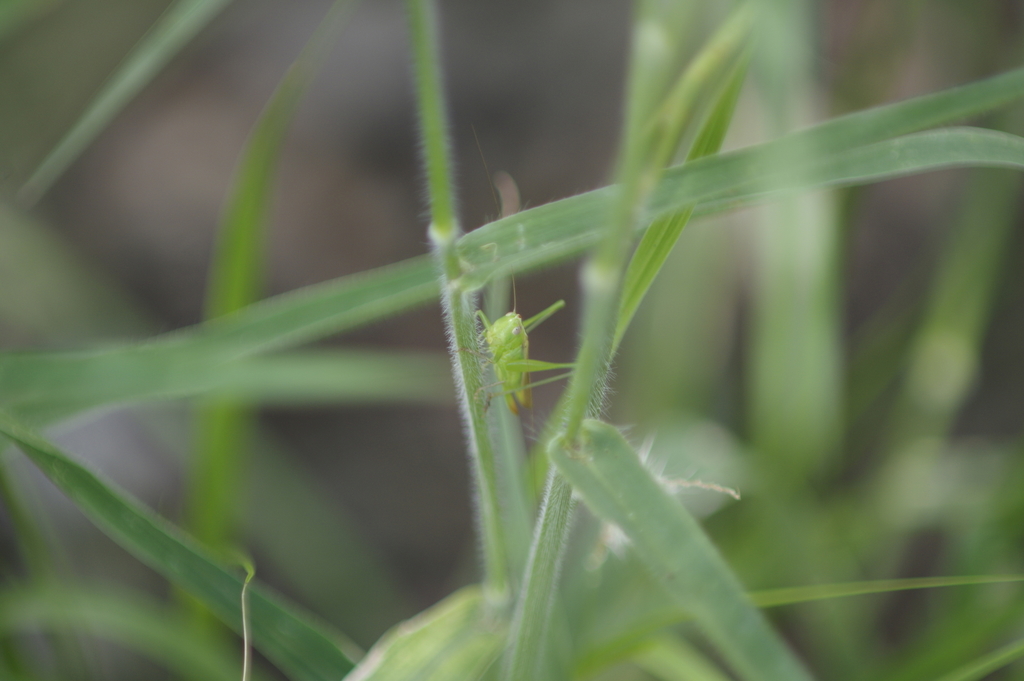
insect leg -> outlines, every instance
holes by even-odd
[[[541,312],[525,321],[523,325],[526,331],[529,332],[556,312],[565,306],[564,300],[559,300]]]

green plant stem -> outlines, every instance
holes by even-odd
[[[477,508],[484,553],[484,589],[487,600],[498,608],[508,601],[509,590],[507,541],[501,519],[494,450],[490,441],[485,411],[484,372],[477,355],[479,348],[474,296],[460,285],[461,268],[456,247],[461,230],[455,214],[444,106],[438,64],[436,16],[433,4],[428,0],[407,0],[424,156],[431,208],[431,222],[428,233],[441,274],[441,296],[448,333],[454,374],[464,423],[468,432],[469,450],[477,494]]]
[[[549,476],[536,537],[532,545],[525,574],[525,579],[512,621],[513,636],[505,659],[502,678],[511,681],[540,678],[545,658],[544,646],[548,638],[546,634],[554,601],[555,585],[561,566],[572,507],[572,486],[553,469]]]
[[[644,206],[658,179],[665,162],[663,140],[665,136],[677,141],[683,127],[678,118],[687,118],[694,93],[689,85],[683,88],[682,103],[673,101],[665,106],[677,119],[655,118],[653,114],[661,104],[677,64],[677,52],[686,23],[687,11],[683,6],[661,7],[654,3],[642,3],[633,32],[633,55],[626,120],[617,174],[619,182],[604,236],[581,271],[581,282],[584,298],[582,341],[568,386],[553,415],[563,428],[548,446],[573,450],[584,419],[600,412],[612,353],[621,284],[632,240]],[[502,675],[506,681],[536,678],[545,660],[544,649],[552,605],[555,599],[555,585],[569,528],[572,487],[556,470],[550,473],[539,523],[512,626],[512,636]]]

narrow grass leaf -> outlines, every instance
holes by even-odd
[[[0,302],[0,320],[5,326],[6,345],[25,344],[51,347],[73,342],[121,339],[145,334],[152,329],[144,314],[112,280],[92,266],[39,217],[17,212],[0,202]]]
[[[1024,581],[1024,575],[979,575],[881,580],[808,586],[756,591],[750,593],[751,600],[759,607],[766,608],[812,601],[854,596],[920,589],[961,586],[1010,583]]]
[[[676,211],[660,217],[648,227],[634,253],[625,273],[619,312],[613,347],[618,347],[638,308],[658,273],[674,247],[683,229],[692,215],[693,206],[687,206]],[[717,153],[729,127],[746,73],[746,62],[737,66],[700,130],[688,156],[688,161]]]
[[[986,678],[991,674],[1024,656],[1024,640],[1018,640],[1001,648],[943,676],[935,681],[976,681]]]
[[[46,476],[80,508],[93,523],[134,556],[201,601],[234,631],[242,632],[240,593],[245,579],[239,572],[216,560],[180,530],[129,498],[4,413],[0,413],[0,433],[14,442],[40,469]],[[344,638],[262,587],[254,586],[249,589],[249,602],[254,645],[293,681],[337,681],[354,665],[341,647],[346,645]]]
[[[394,314],[416,304],[425,303],[436,297],[437,281],[428,258],[419,258],[286,294],[185,331],[167,334],[144,343],[75,353],[7,353],[0,355],[0,405],[21,404],[19,414],[34,425],[71,415],[77,411],[113,401],[131,401],[136,394],[143,398],[171,397],[184,386],[173,374],[191,375],[190,381],[202,381],[201,374],[217,375],[219,366],[228,371],[229,362],[279,347],[296,344]],[[55,393],[81,391],[69,402]],[[186,387],[186,394],[197,394]]]
[[[679,502],[663,489],[641,462],[637,454],[613,426],[589,419],[583,424],[579,451],[568,451],[555,442],[549,451],[554,463],[595,514],[607,522],[615,523],[626,535],[640,559],[676,603],[691,613],[701,629],[733,668],[745,679],[792,681],[811,678],[745,594],[739,582],[698,524]]]
[[[587,632],[586,640],[577,657],[577,674],[584,677],[589,676],[606,667],[629,658],[644,647],[645,643],[660,630],[694,619],[692,613],[686,608],[666,602],[641,581],[640,592],[629,590],[627,602],[632,607],[637,600],[644,604],[624,615],[621,603],[611,603],[606,607],[619,609],[608,617],[598,614],[590,618],[605,622],[614,622],[615,627],[606,627],[597,634]],[[748,592],[749,599],[759,608],[765,608],[856,596],[889,593],[907,590],[1024,582],[1023,575],[978,575],[868,581],[783,588]]]
[[[337,0],[275,90],[260,116],[245,146],[221,222],[208,285],[205,316],[209,319],[233,312],[255,301],[261,294],[265,256],[265,236],[276,168],[287,130],[300,100],[354,2],[350,0]]]
[[[262,404],[415,402],[442,403],[450,400],[451,376],[441,356],[427,353],[397,353],[352,350],[334,351],[319,350],[275,354],[226,360],[201,356],[193,358],[176,354],[161,361],[150,361],[129,351],[121,353],[79,354],[20,353],[0,357],[0,377],[6,385],[0,397],[0,406],[34,423],[50,421],[89,409],[120,404],[201,396],[222,397],[246,404]]]
[[[0,6],[0,45],[8,39],[17,35],[25,26],[30,25],[32,21],[52,10],[59,4],[59,0],[5,0]]]
[[[480,678],[497,657],[504,641],[504,625],[487,614],[489,610],[479,587],[466,587],[412,619],[398,625],[382,637],[355,669],[346,677],[346,681],[474,681]]]
[[[207,287],[205,318],[210,319],[231,313],[256,301],[262,294],[266,256],[266,233],[275,173],[287,130],[301,97],[323,59],[352,2],[337,0],[276,89],[247,141],[219,229]],[[206,545],[218,547],[230,543],[242,472],[246,469],[247,453],[251,451],[252,415],[244,405],[221,396],[198,402],[194,419],[194,443],[186,489],[184,514],[189,531]]]
[[[663,681],[728,681],[729,677],[720,670],[700,652],[677,636],[663,634],[654,637],[648,641],[632,656],[632,660],[637,666]]]
[[[30,203],[35,203],[122,109],[168,62],[185,45],[228,4],[228,0],[179,0],[169,8],[123,61],[74,125],[40,165],[20,190],[21,198]]]
[[[668,169],[653,194],[643,224],[695,204],[695,215],[709,214],[771,199],[797,191],[862,184],[939,169],[964,166],[1021,167],[1024,149],[1019,137],[994,131],[974,128],[954,128],[907,135],[900,138],[811,157],[800,157],[782,167],[765,152],[778,150],[771,143],[710,157]],[[493,275],[540,267],[575,255],[597,242],[601,221],[611,208],[615,187],[608,187],[540,206],[484,226],[466,235],[459,243],[465,270],[463,286],[482,286]]]
[[[35,631],[56,631],[77,630],[115,643],[149,658],[184,678],[200,678],[212,681],[238,681],[241,674],[241,653],[234,647],[219,645],[208,637],[200,634],[180,615],[139,595],[117,591],[49,584],[38,584],[28,587],[8,586],[0,595],[0,632],[5,637]]]
[[[136,346],[82,353],[76,360],[67,355],[52,356],[53,362],[73,371],[77,362],[93,363],[97,355],[120,356],[139,367],[179,365],[192,361],[213,362],[304,342],[379,319],[433,299],[437,291],[436,278],[427,258],[418,258],[279,296],[191,329],[166,335]],[[734,204],[794,189],[867,182],[927,170],[968,165],[1024,168],[1024,139],[988,130],[960,128],[916,134],[845,152],[788,173],[774,173],[763,167],[759,174],[742,172],[743,165],[756,157],[750,150],[701,160],[669,171],[656,194],[651,212],[654,216],[702,201],[714,201],[716,211]],[[491,224],[464,237],[460,243],[465,263],[476,263],[476,270],[465,276],[483,283],[497,271],[550,264],[575,254],[595,240],[601,213],[607,208],[609,188],[542,206]],[[15,359],[17,354],[0,358],[0,378]],[[36,360],[42,364],[49,360],[41,356]]]

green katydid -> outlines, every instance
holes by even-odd
[[[513,310],[491,323],[481,309],[477,312],[484,326],[483,338],[491,354],[490,360],[493,364],[497,378],[504,387],[504,393],[509,409],[515,414],[519,414],[519,405],[528,408],[532,407],[530,372],[566,368],[571,368],[573,364],[559,364],[529,359],[528,333],[565,305],[564,300],[560,300],[543,311],[525,321]]]

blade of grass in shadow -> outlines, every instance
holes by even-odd
[[[382,637],[350,675],[346,677],[347,681],[476,681],[493,663],[500,651],[504,636],[504,626],[500,619],[494,618],[492,610],[478,587],[466,587],[413,618],[398,625]]]
[[[415,611],[400,587],[391,569],[358,532],[350,516],[338,501],[339,491],[331,480],[316,476],[297,463],[291,451],[276,441],[272,432],[260,428],[246,477],[246,504],[243,516],[246,544],[260,559],[260,568],[266,573],[275,575],[282,587],[313,606],[316,612],[327,616],[358,644],[368,648],[394,623],[413,615]]]
[[[450,400],[451,379],[441,356],[431,353],[400,353],[348,350],[310,350],[224,360],[215,355],[208,357],[170,356],[161,362],[149,361],[128,353],[108,355],[93,363],[76,353],[61,354],[25,353],[11,359],[0,371],[7,388],[0,400],[0,407],[33,423],[46,422],[104,405],[205,396],[229,398],[241,404],[362,403],[386,402],[443,403]]]
[[[626,619],[617,621],[618,631],[613,633],[605,632],[598,636],[584,632],[576,664],[576,676],[586,678],[609,666],[630,658],[637,651],[641,650],[647,641],[660,630],[691,620],[693,616],[689,610],[660,599],[655,595],[646,608]],[[748,592],[749,599],[758,607],[766,608],[865,595],[892,593],[897,591],[1023,582],[1024,575],[979,575],[866,581],[781,588]]]
[[[228,0],[177,0],[139,42],[106,83],[75,124],[29,178],[19,191],[21,199],[30,204],[37,201],[119,112],[167,63],[182,48],[227,5]]]
[[[347,0],[338,0],[333,5],[275,91],[256,124],[246,145],[218,232],[207,289],[205,317],[211,319],[232,313],[256,301],[263,294],[266,232],[275,172],[287,129],[302,96],[354,3]],[[200,541],[217,549],[228,546],[235,531],[232,525],[248,453],[251,446],[252,415],[244,405],[232,401],[204,400],[197,404],[194,420],[194,443],[185,490],[184,516],[187,528]]]
[[[984,333],[988,325],[995,287],[1004,265],[1008,242],[1018,213],[1021,178],[1018,174],[992,170],[979,170],[972,174],[964,200],[948,240],[925,313],[910,349],[908,370],[889,437],[889,445],[894,451],[893,466],[911,451],[938,453],[936,449],[916,447],[924,440],[942,440],[975,381]]]
[[[428,233],[441,281],[441,299],[462,419],[466,432],[476,500],[477,529],[482,546],[484,597],[496,608],[505,608],[510,598],[507,536],[501,516],[496,460],[486,415],[486,401],[481,396],[486,387],[482,363],[476,354],[480,347],[477,326],[475,294],[459,285],[464,268],[456,248],[462,232],[456,213],[446,109],[441,81],[436,4],[430,0],[407,0],[406,8],[411,39],[420,135],[430,206],[431,221]]]
[[[39,217],[18,212],[0,202],[0,291],[0,320],[5,326],[6,345],[24,344],[36,347],[62,347],[71,342],[82,343],[142,336],[153,328],[137,305],[103,273],[93,267]]]
[[[983,170],[971,173],[959,208],[955,213],[924,309],[901,366],[907,368],[881,442],[889,454],[864,495],[877,515],[871,543],[881,551],[893,552],[899,536],[910,528],[933,521],[906,500],[908,488],[925,495],[942,483],[930,476],[907,487],[914,471],[933,471],[947,450],[949,431],[974,388],[980,374],[980,360],[999,278],[1010,263],[1008,246],[1019,211],[1020,176],[1011,173]],[[971,627],[968,636],[944,624],[941,619],[929,627],[913,650],[897,653],[886,662],[890,678],[926,678],[960,660],[979,654],[991,644],[991,636],[981,636],[980,627]],[[986,623],[998,619],[991,603],[972,607],[963,601],[955,608],[969,621],[984,611]],[[962,548],[965,542],[961,538],[952,542],[958,549],[949,560],[971,564],[981,554],[976,547]]]
[[[243,578],[239,572],[216,560],[195,542],[169,523],[124,495],[9,416],[0,411],[0,433],[14,442],[40,469],[93,523],[134,556],[203,602],[236,633],[241,631],[241,593]],[[342,648],[350,645],[343,637],[262,587],[252,585],[249,590],[249,608],[254,646],[294,681],[337,681],[354,666]]]
[[[0,45],[13,36],[17,35],[24,27],[53,9],[59,4],[59,0],[8,0],[0,5]]]
[[[746,595],[738,581],[696,521],[644,468],[637,454],[613,426],[589,419],[583,425],[578,450],[565,449],[558,440],[548,449],[552,461],[598,517],[619,527],[627,536],[640,559],[675,602],[691,614],[699,627],[734,670],[746,679],[789,681],[811,678]]]
[[[908,590],[992,584],[1004,584],[1024,581],[1024,575],[978,575],[976,576],[959,576],[895,579],[783,588],[750,592],[750,598],[759,607],[766,608],[811,601]]]
[[[181,677],[229,681],[238,681],[241,670],[241,655],[237,649],[216,644],[196,633],[181,616],[137,594],[130,595],[126,592],[41,584],[31,587],[9,587],[0,593],[0,632],[4,637],[31,630],[57,631],[76,630],[111,641],[160,663]]]
[[[728,677],[724,674],[700,652],[677,636],[663,634],[651,638],[636,652],[631,657],[631,661],[645,671],[664,681],[728,681]]]
[[[1019,659],[1024,656],[1024,640],[1018,640],[973,661],[943,676],[935,681],[977,681],[987,677],[994,672]]]
[[[834,192],[785,194],[755,214],[756,225],[751,235],[753,262],[750,289],[750,330],[745,342],[744,420],[751,448],[752,474],[766,493],[753,495],[746,505],[749,525],[781,559],[759,562],[754,578],[771,582],[816,583],[828,574],[829,553],[815,546],[819,521],[808,498],[810,481],[835,459],[845,428],[842,418],[842,360],[840,275],[841,243]],[[760,7],[753,61],[764,124],[772,137],[782,137],[814,115],[813,106],[817,97],[809,3],[802,1],[756,0]],[[845,612],[827,602],[812,612],[809,608],[797,613],[822,669],[846,670],[865,656],[858,640],[844,635],[850,624]],[[763,162],[785,174],[793,167],[813,166],[823,153],[816,139],[805,137],[800,147],[769,146]]]

